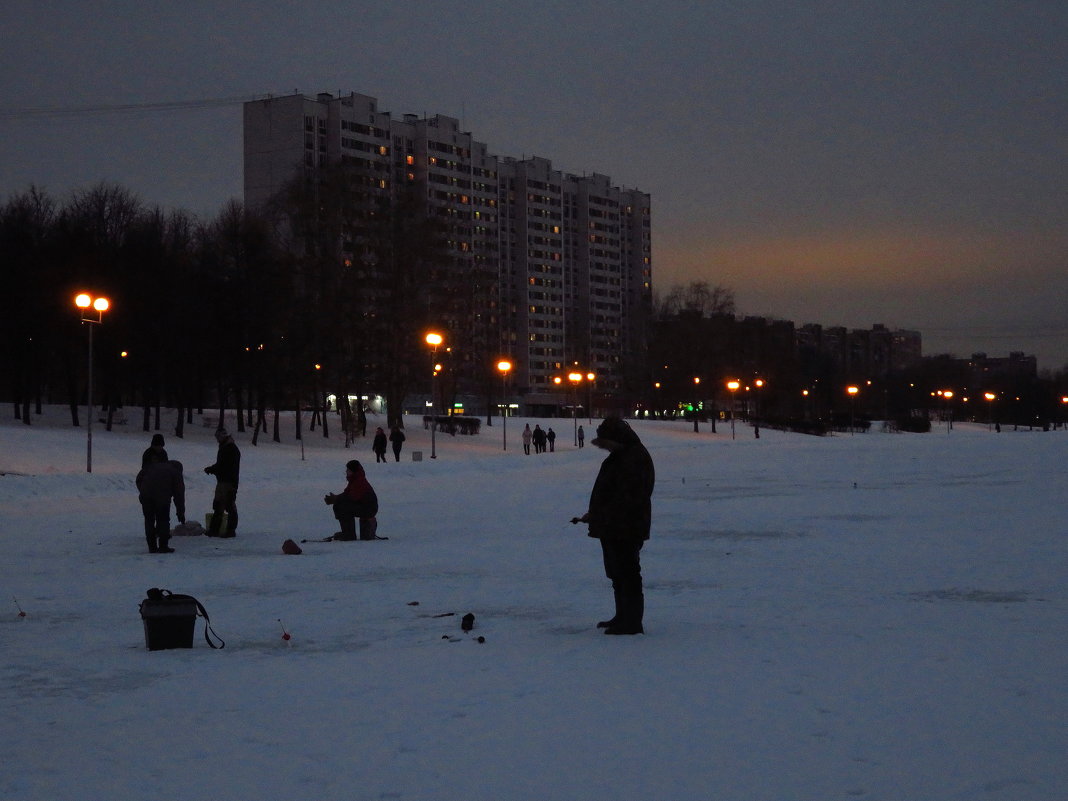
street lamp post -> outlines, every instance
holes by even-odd
[[[731,394],[731,424],[732,440],[736,439],[735,423],[736,401],[736,393],[740,386],[740,381],[731,379],[726,384],[726,385]]]
[[[578,447],[577,420],[577,389],[578,385],[583,379],[583,374],[576,372],[569,372],[568,379],[571,384],[572,390],[572,397],[574,440],[574,446]]]
[[[996,398],[996,394],[988,391],[985,392],[983,397],[988,403],[988,431],[993,429],[993,419],[992,406]]]
[[[431,459],[436,458],[436,378],[439,367],[436,362],[436,356],[437,350],[444,340],[443,336],[435,332],[431,332],[425,335],[425,342],[431,346],[432,377],[431,386],[431,417],[430,421],[431,435]]]
[[[697,397],[695,397],[693,409],[693,427],[694,433],[699,433],[699,428],[698,407],[699,401]],[[696,376],[693,379],[695,390],[695,396],[697,395],[697,390],[699,390],[700,382],[700,377]]]
[[[855,400],[859,390],[858,386],[851,385],[846,388],[846,391],[850,398],[850,431],[851,437],[855,432]]]
[[[507,377],[509,372],[512,368],[512,362],[503,359],[498,362],[497,367],[502,377],[502,402],[503,406],[502,411],[502,450],[507,451],[506,426],[506,422],[508,414],[508,408],[506,399]]]
[[[587,404],[588,424],[592,425],[592,387],[596,376],[592,371],[586,373],[585,378],[587,382]]]
[[[952,420],[953,412],[951,404],[952,399],[954,396],[954,391],[946,389],[948,390],[941,390],[937,393],[944,399],[944,410],[947,426],[947,435],[953,428]]]
[[[89,294],[81,293],[75,297],[75,306],[81,310],[81,321],[88,325],[88,375],[87,398],[87,472],[92,472],[92,435],[93,413],[93,327],[102,323],[103,313],[109,309],[109,300],[104,297],[92,298]],[[96,312],[96,318],[92,319],[90,309]]]

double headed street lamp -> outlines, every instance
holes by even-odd
[[[509,371],[512,369],[512,362],[503,359],[498,362],[497,367],[502,377],[502,450],[507,450],[506,427],[506,422],[508,414],[508,407],[506,398],[507,390],[507,379]]]
[[[583,375],[578,372],[569,372],[568,379],[572,387],[572,399],[574,439],[574,445],[578,447],[577,420],[577,391],[578,385],[583,379]]]
[[[431,389],[431,417],[430,421],[431,435],[431,459],[436,458],[436,378],[440,368],[436,361],[437,348],[443,343],[444,338],[441,334],[434,332],[426,333],[425,339],[426,343],[431,347],[432,376]]]
[[[88,376],[87,399],[87,472],[92,472],[92,435],[93,413],[93,327],[102,323],[103,313],[109,309],[109,299],[102,297],[93,298],[88,294],[82,293],[77,295],[74,301],[76,307],[81,310],[81,321],[88,325]]]

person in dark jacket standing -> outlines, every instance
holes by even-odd
[[[169,458],[165,449],[165,443],[164,438],[161,434],[157,433],[152,436],[150,446],[144,452],[142,458],[142,470],[154,461],[168,461]]]
[[[392,427],[389,439],[392,444],[392,448],[396,462],[400,462],[400,455],[403,444],[406,438],[404,432],[396,425]]]
[[[386,462],[387,437],[382,428],[378,426],[375,436],[373,440],[372,449],[376,456],[376,463],[382,462]]]
[[[324,502],[333,507],[334,515],[341,527],[341,531],[333,536],[335,540],[357,540],[355,521],[358,517],[360,521],[360,529],[359,540],[376,540],[378,501],[377,496],[367,479],[361,464],[356,460],[351,460],[346,465],[346,488],[340,493],[330,493],[324,496]]]
[[[207,536],[216,536],[230,538],[235,536],[238,523],[238,513],[236,505],[236,498],[239,480],[241,454],[238,447],[225,428],[221,428],[214,433],[219,446],[215,464],[204,468],[204,472],[216,477],[217,483],[212,507],[213,511],[211,522],[207,531]],[[227,527],[224,533],[219,532],[224,511],[227,516]]]
[[[612,582],[615,599],[615,616],[596,625],[607,634],[628,635],[643,633],[644,599],[640,566],[640,551],[650,535],[651,519],[651,498],[655,482],[655,473],[652,459],[637,435],[624,420],[618,417],[607,417],[598,427],[592,444],[607,451],[608,455],[602,463],[591,494],[588,511],[580,518],[573,518],[572,523],[584,522],[589,524],[589,537],[600,539],[606,575]]]
[[[135,482],[143,512],[145,535],[150,553],[173,553],[174,549],[169,547],[170,531],[170,505],[173,500],[179,523],[185,523],[185,491],[182,464],[176,461],[168,461],[165,456],[154,453],[148,456],[148,462],[137,475]]]

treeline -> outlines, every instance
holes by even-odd
[[[264,432],[274,410],[274,439],[278,439],[278,409],[324,409],[327,395],[336,395],[346,436],[363,430],[362,407],[349,409],[346,399],[372,386],[386,395],[391,423],[402,424],[398,414],[413,376],[423,376],[425,356],[419,344],[422,327],[430,322],[423,285],[434,260],[433,237],[421,215],[402,198],[386,207],[368,208],[365,196],[295,181],[265,213],[253,213],[234,200],[210,220],[145,204],[122,187],[101,183],[60,203],[37,187],[11,197],[0,208],[0,265],[4,289],[0,311],[5,360],[0,381],[17,419],[29,424],[45,403],[68,403],[73,426],[79,424],[79,406],[85,404],[88,370],[86,330],[73,300],[78,292],[110,298],[111,306],[94,330],[94,404],[105,409],[141,407],[144,430],[161,428],[160,408],[178,408],[174,429],[178,437],[196,409],[236,410],[238,425]]]

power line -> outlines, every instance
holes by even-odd
[[[206,98],[184,101],[173,101],[102,105],[0,108],[0,119],[9,119],[14,120],[53,117],[99,116],[113,114],[138,113],[158,113],[215,108],[238,105],[267,96],[267,95],[219,98]]]

